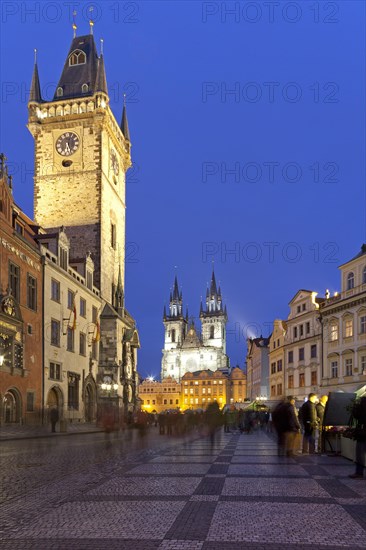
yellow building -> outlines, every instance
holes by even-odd
[[[285,396],[285,348],[284,348],[287,325],[286,321],[276,319],[274,322],[274,326],[269,343],[269,377],[270,399],[275,399],[282,400]]]
[[[179,383],[171,377],[168,377],[161,382],[149,379],[144,380],[139,387],[139,396],[143,403],[142,406],[143,410],[150,412],[155,412],[159,413],[168,409],[181,409],[181,384]]]

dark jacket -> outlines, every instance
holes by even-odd
[[[318,425],[316,408],[315,404],[309,400],[303,404],[300,410],[301,421],[304,427],[305,432],[309,432],[314,430]]]
[[[322,427],[323,423],[324,415],[325,411],[325,407],[320,401],[316,406],[316,411],[320,428]]]

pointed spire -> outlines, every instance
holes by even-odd
[[[102,52],[101,54],[98,61],[97,73],[95,87],[95,91],[98,92],[102,92],[108,95],[107,81],[106,78],[103,53],[102,55]]]
[[[126,105],[126,96],[124,93],[124,102],[122,116],[121,123],[120,127],[124,136],[126,140],[130,142],[130,136],[128,123]]]
[[[77,27],[76,22],[76,17],[77,13],[75,9],[73,12],[73,26],[72,24],[73,32],[73,38],[77,37],[76,36]]]
[[[37,62],[37,51],[36,49],[34,50],[35,54],[35,60],[32,78],[30,93],[29,98],[29,102],[32,102],[41,103],[42,101],[41,93],[39,76]]]
[[[173,292],[173,300],[178,300],[178,302],[181,298],[181,294],[179,294],[179,290],[178,285],[177,276],[175,276]]]
[[[215,276],[214,271],[213,269],[212,274],[210,289],[210,292],[211,296],[217,296],[217,289]]]

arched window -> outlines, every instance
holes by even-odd
[[[354,288],[354,274],[355,273],[351,272],[347,275],[347,290],[349,290]]]
[[[62,97],[63,95],[63,89],[62,87],[58,87],[56,93],[57,97]]]
[[[210,339],[213,339],[215,336],[215,329],[214,325],[211,325],[210,328]]]
[[[171,341],[174,342],[175,342],[176,334],[176,333],[175,329],[172,329],[171,334]]]
[[[69,66],[84,64],[86,63],[86,57],[85,53],[79,50],[76,50],[70,55],[69,60]]]
[[[362,284],[366,284],[366,265],[363,270],[362,280]]]
[[[82,93],[87,93],[89,91],[89,87],[87,83],[84,83],[82,86]]]

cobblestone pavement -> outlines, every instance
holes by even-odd
[[[293,458],[278,457],[275,441],[263,433],[244,435],[220,433],[213,447],[206,437],[186,440],[159,436],[154,428],[145,439],[136,434],[128,440],[126,435],[106,440],[103,433],[38,441],[3,443],[1,481],[5,497],[1,514],[2,525],[1,540],[5,549],[64,550],[94,549],[169,550],[310,549],[366,548],[366,480],[352,480],[347,475],[354,472],[354,463],[338,456],[300,455]]]

